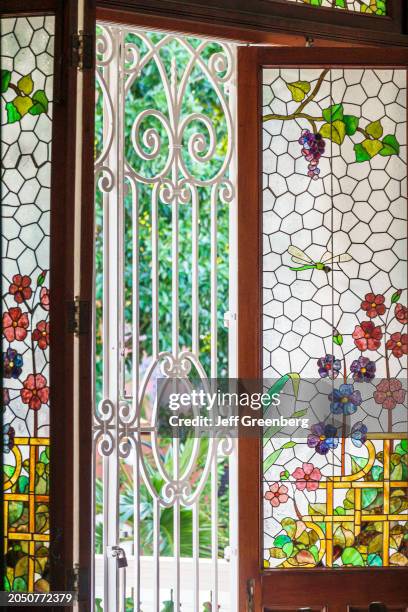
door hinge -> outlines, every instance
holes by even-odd
[[[71,49],[71,65],[79,70],[90,69],[94,69],[95,57],[95,42],[93,34],[89,34],[82,31],[72,34]]]
[[[77,336],[90,333],[90,302],[85,300],[81,300],[77,295],[73,302],[68,302],[67,307],[68,332]]]
[[[73,592],[76,600],[80,600],[82,595],[86,595],[89,589],[88,580],[89,575],[87,568],[81,568],[78,563],[75,563],[73,567],[69,573],[67,586],[69,591]]]
[[[255,581],[253,578],[247,580],[247,612],[255,612],[254,602],[255,586]]]

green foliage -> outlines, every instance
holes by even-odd
[[[311,86],[309,82],[305,81],[299,81],[291,83],[287,83],[287,86],[292,95],[292,99],[297,102],[303,101],[306,95],[310,92]]]
[[[7,115],[7,123],[11,124],[21,120],[26,114],[37,115],[48,112],[48,108],[49,102],[45,92],[42,90],[37,90],[33,95],[34,83],[30,74],[22,76],[15,85],[12,82],[12,73],[7,70],[1,70],[1,93],[6,94],[10,89],[15,95],[14,99],[5,101],[5,107]]]

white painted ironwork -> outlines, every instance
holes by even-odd
[[[228,455],[231,499],[235,499],[235,445],[233,441],[209,438],[202,470],[195,472],[202,441],[194,438],[189,459],[181,461],[182,450],[178,438],[172,439],[171,470],[162,460],[157,423],[157,400],[153,402],[151,415],[145,414],[143,408],[158,371],[170,381],[181,380],[187,382],[192,374],[203,381],[220,376],[218,353],[218,334],[223,325],[224,309],[236,314],[236,235],[235,168],[235,47],[224,42],[193,39],[168,33],[152,34],[140,29],[99,22],[97,41],[97,85],[103,100],[103,126],[102,143],[95,164],[96,190],[102,200],[103,252],[103,296],[102,300],[103,376],[102,398],[95,410],[94,432],[95,464],[102,481],[102,517],[103,540],[102,557],[97,554],[96,597],[102,600],[103,612],[115,612],[124,606],[119,597],[124,588],[134,610],[160,612],[164,599],[172,597],[174,611],[198,612],[206,601],[211,601],[212,610],[236,610],[235,565],[237,556],[234,511],[229,513],[231,530],[227,562],[219,557],[218,534],[218,459]],[[144,371],[139,357],[142,338],[140,329],[139,296],[142,280],[139,276],[140,191],[150,189],[151,281],[151,353]],[[163,347],[160,313],[160,259],[159,240],[160,210],[167,205],[171,213],[171,343]],[[181,207],[188,207],[191,214],[190,274],[191,278],[191,347],[181,342],[179,274],[183,256],[180,237],[182,232]],[[227,134],[225,150],[220,151],[211,109],[186,113],[184,103],[187,89],[193,87],[198,74],[216,94],[218,111],[223,115]],[[126,106],[129,93],[151,65],[159,76],[167,107],[166,112],[146,105],[129,120]],[[218,304],[218,220],[221,213],[229,217],[230,285],[229,304]],[[200,208],[205,192],[210,208],[209,235],[204,238],[210,246],[210,302],[202,304],[200,292],[200,247],[204,232],[200,229]],[[122,533],[126,527],[120,520],[120,490],[123,465],[133,487],[133,540]],[[125,223],[132,223],[132,321],[125,321]],[[210,560],[200,558],[200,510],[204,488],[211,508]],[[151,497],[152,525],[149,557],[142,552],[146,545],[140,534],[146,508],[141,505],[140,494],[143,485]],[[172,511],[173,548],[171,557],[161,555],[160,527],[164,514],[170,507]],[[192,538],[192,557],[182,557],[181,514],[186,508],[191,510]],[[204,308],[210,314],[210,358],[208,365],[203,365],[200,314]],[[236,317],[233,313],[228,320],[229,376],[236,376]],[[130,572],[120,588],[117,561],[111,550],[126,551]],[[130,385],[126,379],[126,328],[131,330],[132,372]],[[149,173],[141,171],[134,159],[151,162]],[[210,178],[199,170],[218,159]],[[151,465],[164,484],[158,490],[152,477]],[[125,198],[131,199],[131,221],[125,217]],[[177,61],[177,49],[189,60],[180,67]],[[147,438],[149,442],[149,458],[145,451]]]

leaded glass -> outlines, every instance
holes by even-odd
[[[278,431],[265,432],[263,473],[264,563],[266,568],[408,566],[407,429],[406,369],[408,352],[406,182],[406,70],[363,69],[284,69],[263,70],[263,288],[263,319],[264,377],[293,398],[293,412],[309,419],[307,429],[297,428],[290,436]]]
[[[4,548],[6,556],[5,590],[45,592],[49,590],[48,572],[49,519],[49,266],[51,138],[53,67],[54,17],[28,17],[1,19],[1,157],[2,163],[1,196],[2,232],[3,409],[4,471],[4,511],[5,521]]]
[[[382,16],[387,14],[387,0],[287,0],[285,1],[294,2],[300,4],[305,4],[314,7],[320,7],[338,9],[345,11],[364,13],[370,15]]]

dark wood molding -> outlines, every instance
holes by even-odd
[[[205,2],[198,0],[97,0],[97,8],[104,11],[105,16],[115,15],[119,10],[122,14],[148,16],[157,18],[182,20],[188,24],[226,28],[239,31],[249,31],[267,34],[286,35],[305,37],[310,36],[316,39],[330,39],[345,43],[354,43],[358,32],[358,43],[363,44],[394,46],[408,46],[407,8],[403,0],[390,0],[390,16],[382,17],[338,10],[324,9],[290,3],[283,0],[209,0]]]

